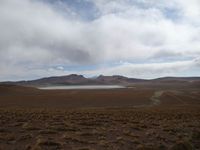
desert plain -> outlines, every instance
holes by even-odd
[[[117,150],[171,150],[196,150],[200,149],[200,91],[199,84],[188,84],[182,83],[164,84],[152,84],[136,84],[126,88],[118,89],[64,90],[41,90],[31,87],[26,87],[15,85],[0,85],[0,150],[66,150],[108,150],[112,149]]]

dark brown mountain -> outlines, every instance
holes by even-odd
[[[86,78],[82,75],[72,74],[71,75],[61,76],[51,77],[43,78],[35,80],[26,81],[10,82],[3,82],[3,84],[10,84],[15,85],[30,86],[34,87],[43,86],[62,85],[110,85],[114,84],[121,85],[126,85],[132,83],[142,82],[146,80],[139,79],[129,78],[122,76],[115,75],[113,76],[106,76],[100,75],[99,77],[95,78]]]
[[[169,83],[178,82],[184,82],[182,83],[187,82],[193,83],[191,82],[196,82],[200,81],[200,77],[162,77],[164,78],[159,78],[151,80],[151,81],[156,82],[165,82]]]
[[[96,78],[86,78],[82,75],[72,74],[71,75],[61,76],[50,77],[27,81],[7,82],[2,82],[1,84],[17,85],[34,87],[45,86],[67,85],[131,85],[140,83],[149,84],[149,83],[153,85],[160,84],[174,84],[179,83],[177,84],[193,83],[197,85],[198,87],[200,84],[200,77],[166,77],[149,80],[140,79],[124,77],[124,76],[115,75],[111,76],[107,76],[101,75]]]
[[[116,75],[110,76],[106,76],[100,75],[100,76],[96,78],[96,81],[100,82],[98,83],[109,84],[126,84],[124,85],[133,83],[144,82],[148,80],[140,79],[130,78],[122,76]]]
[[[76,85],[89,84],[90,80],[81,75],[71,74],[72,75],[62,76],[48,77],[35,80],[26,81],[10,82],[4,82],[4,84],[10,84],[26,86],[34,86],[32,87],[37,86],[35,87],[39,86],[43,86],[58,85]]]

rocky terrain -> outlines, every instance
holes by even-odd
[[[178,150],[187,150],[200,149],[200,114],[199,107],[192,106],[194,107],[184,107],[162,108],[138,108],[130,109],[132,108],[98,109],[24,109],[18,108],[6,109],[0,108],[0,149],[4,150],[7,149],[16,149],[21,150],[25,149],[40,150],[42,149],[47,150],[72,149],[76,150],[111,149],[120,149],[155,150],[165,149]]]

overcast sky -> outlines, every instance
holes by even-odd
[[[96,76],[100,74],[109,75],[123,75],[136,78],[153,78],[165,76],[200,76],[200,0],[172,0],[168,1],[164,0],[0,0],[0,81],[11,80],[22,80],[33,79],[41,77],[59,75],[64,75],[73,73],[82,74],[88,77]]]

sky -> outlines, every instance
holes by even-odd
[[[87,77],[93,77],[101,74],[106,75],[122,75],[135,78],[143,78],[148,79],[167,76],[200,76],[200,0],[172,0],[168,1],[164,0],[0,0],[0,81],[15,80],[27,80],[50,76],[57,76],[71,74],[81,74]]]

